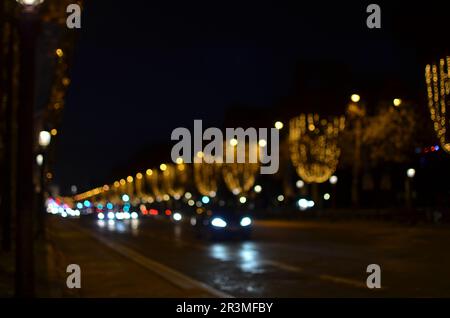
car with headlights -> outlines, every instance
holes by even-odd
[[[197,236],[208,239],[222,239],[233,238],[248,239],[251,237],[252,227],[252,219],[249,213],[242,211],[225,208],[219,208],[203,209],[201,208],[196,211],[195,215],[191,217],[191,225],[195,228]]]

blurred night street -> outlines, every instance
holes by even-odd
[[[222,306],[222,312],[279,312],[278,300],[297,306],[302,299],[340,298],[367,306],[364,301],[391,298],[450,298],[450,103],[450,50],[449,5],[430,0],[419,4],[403,1],[376,3],[329,1],[233,1],[1,0],[0,13],[0,298],[34,299],[85,298],[142,298],[171,312],[194,312],[206,315]]]
[[[260,221],[255,227],[255,234],[252,241],[204,242],[197,239],[188,224],[175,224],[162,220],[117,221],[111,222],[64,220],[61,225],[55,225],[60,229],[78,227],[88,228],[95,238],[99,236],[115,244],[129,248],[143,256],[166,266],[229,295],[237,297],[269,297],[273,295],[286,297],[448,297],[450,280],[447,269],[440,265],[449,262],[449,257],[444,251],[450,235],[450,229],[434,229],[427,227],[412,228],[403,226],[363,222],[318,222],[310,221],[298,223],[275,221]],[[365,270],[369,263],[379,263],[383,269],[383,290],[368,290],[365,284],[366,275]],[[117,281],[134,274],[120,269],[115,272]],[[98,283],[98,277],[83,281],[87,290]],[[127,297],[142,297],[140,289],[133,289]],[[75,255],[69,261],[83,264]],[[109,296],[119,291],[109,290]],[[179,287],[180,293],[190,294]],[[103,245],[106,252],[111,248]]]

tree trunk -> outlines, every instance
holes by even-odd
[[[355,124],[355,141],[354,158],[352,176],[352,183],[351,196],[352,204],[354,208],[359,208],[359,178],[361,162],[361,141],[362,135],[361,118],[357,118]]]
[[[19,22],[20,44],[20,78],[19,97],[18,122],[18,160],[17,183],[17,213],[16,222],[17,226],[16,233],[16,296],[21,297],[34,297],[34,249],[33,230],[34,202],[35,196],[33,184],[34,148],[34,99],[35,51],[38,26],[38,19],[36,15],[32,13],[23,13]]]
[[[14,136],[13,131],[14,127],[13,123],[15,119],[13,99],[14,94],[13,87],[13,80],[14,36],[10,20],[6,20],[5,11],[2,11],[2,18],[3,21],[1,31],[5,41],[3,43],[7,43],[5,55],[5,50],[1,47],[1,69],[5,70],[5,77],[1,77],[0,97],[5,104],[4,156],[4,161],[2,175],[2,183],[1,212],[1,246],[3,251],[9,252],[12,247],[12,235],[11,226],[13,211],[14,194],[13,190],[14,156],[15,158]],[[5,10],[3,2],[2,9]]]

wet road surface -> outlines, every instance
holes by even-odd
[[[107,239],[125,246],[147,257],[225,293],[238,297],[436,297],[450,296],[450,259],[447,245],[450,240],[450,228],[410,227],[383,223],[355,222],[330,223],[324,222],[290,222],[262,221],[255,224],[252,239],[245,241],[234,240],[213,242],[196,238],[191,225],[184,223],[175,223],[165,220],[146,219],[119,221],[100,221],[84,218],[71,221]],[[381,268],[381,289],[369,289],[366,285],[368,264],[378,264]],[[120,279],[126,279],[125,272]]]

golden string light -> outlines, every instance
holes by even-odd
[[[176,165],[166,165],[166,169],[163,172],[163,180],[165,189],[167,189],[168,194],[172,196],[173,198],[178,199],[183,195],[185,191],[185,187],[188,181],[188,171],[187,166],[181,162]]]
[[[450,80],[449,82],[450,74],[450,56],[447,56],[446,59],[440,58],[439,65],[433,64],[432,65],[428,64],[425,69],[425,76],[427,88],[428,104],[431,119],[434,125],[434,129],[437,135],[440,144],[446,152],[450,153],[450,144],[447,139],[447,126],[449,122],[446,115],[446,108],[450,100],[449,96],[450,94]]]
[[[101,187],[92,189],[83,193],[77,194],[72,198],[76,201],[91,199],[89,200],[108,201],[114,203],[122,203],[122,194],[127,194],[133,202],[133,203],[146,202],[152,203],[154,199],[150,190],[151,189],[158,194],[161,198],[166,194],[159,190],[165,188],[161,185],[162,175],[158,175],[158,173],[151,169],[147,169],[145,173],[138,172],[135,177],[131,176],[114,181],[110,186],[106,184]],[[160,183],[154,183],[153,179],[154,175]]]
[[[257,159],[259,155],[259,144],[245,144],[245,163],[223,163],[222,172],[223,179],[228,189],[235,195],[247,193],[252,188],[256,180],[256,177],[259,171],[258,159],[255,163],[250,163],[250,153],[253,152],[256,156]],[[225,143],[225,153],[230,150],[234,153],[234,157],[236,157],[236,152],[239,150],[235,143]]]
[[[216,163],[208,163],[202,162],[204,163],[194,163],[193,165],[194,179],[197,190],[203,195],[208,196],[214,197],[218,190],[218,177],[220,173],[220,164]]]
[[[137,200],[134,189],[135,185],[134,179],[132,176],[128,176],[126,179],[126,184],[124,192],[125,195],[126,193],[129,197],[131,202],[136,203],[137,203],[136,200]]]
[[[84,200],[94,196],[95,195],[99,193],[99,188],[95,188],[88,191],[78,194],[74,196],[74,199],[78,201]]]
[[[345,119],[343,116],[333,118],[329,120],[322,118],[317,114],[303,114],[290,120],[289,133],[289,147],[291,160],[299,176],[307,183],[322,183],[328,180],[335,171],[339,160],[340,152],[337,139],[339,134],[345,127]]]
[[[127,182],[125,178],[123,178],[119,180],[119,183],[120,185],[117,192],[116,191],[117,195],[116,199],[116,203],[121,203],[122,201],[122,196],[127,193],[128,185],[127,187]]]
[[[148,169],[143,173],[137,173],[135,177],[129,176],[119,180],[110,185],[105,185],[102,189],[108,197],[109,201],[115,203],[120,203],[123,194],[129,195],[132,202],[147,202],[151,203],[155,199],[158,201],[169,201],[171,196],[176,199],[182,196],[190,179],[190,168],[179,158],[175,164],[161,164],[158,169]],[[203,195],[214,197],[218,190],[220,174],[222,175],[227,186],[234,194],[241,194],[247,192],[254,184],[259,168],[259,163],[249,163],[249,154],[251,149],[257,153],[256,157],[259,157],[259,147],[265,147],[265,144],[260,145],[256,144],[250,146],[246,145],[245,152],[245,163],[232,163],[228,164],[214,163],[211,164],[206,162],[193,164],[193,178],[198,191]],[[99,191],[97,188],[75,196],[74,199],[78,201],[87,198],[92,198]],[[237,144],[228,146],[233,147],[234,156],[236,157]],[[202,153],[197,155],[204,158],[204,154]],[[225,168],[221,171],[222,166]]]
[[[143,174],[139,172],[140,173],[137,173],[134,180],[136,181],[134,182],[135,188],[135,196],[140,200],[142,200],[144,196],[143,189],[144,183],[143,185],[144,180],[143,178]]]
[[[145,173],[142,174],[143,178],[141,179],[142,181],[141,188],[140,190],[142,194],[141,199],[144,203],[149,202],[147,203],[152,203],[154,200],[154,194],[151,189],[152,188],[152,184],[153,170],[151,169],[147,169]]]
[[[159,201],[166,200],[168,196],[168,192],[166,187],[165,185],[163,172],[167,170],[167,165],[164,164],[164,166],[160,167],[162,171],[158,171],[157,169],[154,169],[151,175],[148,179],[149,180],[152,191],[153,194],[156,200]]]
[[[97,188],[99,191],[99,193],[94,197],[94,201],[100,203],[105,204],[108,198],[109,192],[110,187],[107,185]]]
[[[52,42],[57,45],[51,48],[53,52],[53,72],[52,76],[53,80],[49,92],[47,108],[44,110],[43,117],[46,122],[56,127],[60,125],[62,120],[62,111],[65,107],[66,93],[71,81],[69,77],[70,69],[69,64],[71,63],[74,49],[74,45],[76,41],[76,34],[67,29],[66,20],[67,18],[65,8],[74,1],[69,0],[62,0],[60,1],[45,2],[45,7],[42,12],[42,17],[44,28],[51,30],[49,34],[54,35],[56,40]],[[54,128],[51,135],[56,135],[58,129]],[[77,1],[80,6],[83,1]]]
[[[110,187],[111,190],[108,193],[108,201],[113,203],[116,204],[120,202],[120,195],[121,197],[120,189],[121,185],[119,181],[115,181]]]

